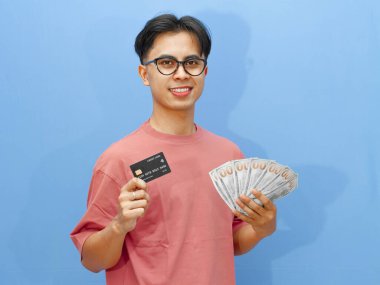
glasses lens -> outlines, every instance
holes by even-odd
[[[160,58],[162,59],[158,59],[156,62],[157,67],[160,72],[165,75],[169,75],[173,73],[176,69],[177,67],[177,63],[175,59],[169,58]]]
[[[203,71],[205,67],[205,63],[203,60],[194,58],[195,59],[189,59],[184,62],[184,67],[186,71],[190,74],[194,76],[200,75]]]

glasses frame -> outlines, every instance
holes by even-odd
[[[207,60],[205,59],[200,58],[196,57],[189,58],[183,61],[180,61],[173,57],[167,56],[162,56],[146,62],[142,64],[145,66],[150,65],[148,64],[154,63],[158,71],[163,75],[169,76],[170,75],[174,74],[178,69],[181,64],[185,72],[191,76],[197,76],[201,75],[204,71],[207,65]],[[162,59],[170,59],[176,61],[177,65],[177,66],[174,71],[168,74],[162,73],[158,67],[157,61]],[[199,74],[195,75],[192,74],[187,71],[184,64],[187,62],[195,59],[198,60],[202,61],[204,64],[202,71]]]

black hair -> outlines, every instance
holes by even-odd
[[[135,42],[135,50],[140,59],[140,63],[143,64],[144,59],[151,48],[157,36],[163,33],[170,32],[179,32],[184,31],[192,33],[198,40],[201,54],[207,59],[211,49],[211,38],[209,30],[206,27],[201,21],[191,16],[185,16],[178,18],[172,14],[163,14],[149,20],[141,31],[137,36]]]

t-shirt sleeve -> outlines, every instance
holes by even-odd
[[[112,178],[100,170],[96,170],[93,175],[90,186],[87,203],[87,209],[84,215],[77,225],[71,233],[70,236],[73,242],[80,253],[82,253],[83,244],[90,235],[106,227],[116,215],[118,211],[117,204],[121,186]]]
[[[245,156],[238,146],[236,145],[234,145],[233,158],[234,159],[241,159],[245,158]]]
[[[246,225],[247,225],[249,224],[236,217],[234,217],[232,226],[233,230],[233,234],[234,233],[242,227]]]

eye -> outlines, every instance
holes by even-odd
[[[166,58],[164,58],[159,60],[158,59],[157,64],[161,66],[168,67],[176,65],[176,63],[174,59]]]
[[[199,65],[201,61],[198,59],[191,59],[187,60],[185,64],[188,66],[195,66]]]

